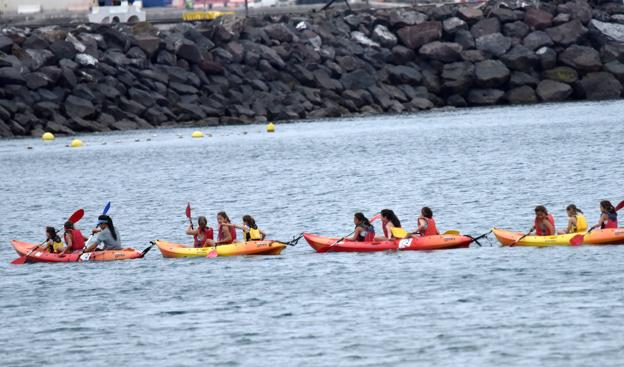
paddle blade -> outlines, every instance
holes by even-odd
[[[191,217],[191,208],[190,203],[191,202],[187,203],[186,212],[186,217],[190,219]]]
[[[84,215],[84,210],[82,209],[80,209],[76,211],[67,219],[73,223],[76,223],[82,219]]]
[[[21,265],[26,263],[27,259],[27,257],[25,256],[20,256],[20,257],[12,261],[11,264],[16,265]]]
[[[370,219],[370,223],[372,223],[381,218],[381,214],[379,213],[377,214],[373,217]]]
[[[218,255],[217,250],[213,248],[207,255],[206,258],[216,258]]]
[[[615,211],[619,211],[620,209],[624,207],[624,201],[622,201],[615,207]]]
[[[448,230],[443,233],[445,235],[459,235],[461,234],[459,230]]]
[[[569,242],[571,246],[577,246],[582,244],[584,240],[584,235],[580,234],[581,235],[577,235],[571,238]]]
[[[109,201],[104,208],[102,214],[105,215],[107,214],[110,209],[111,205],[111,202]]]

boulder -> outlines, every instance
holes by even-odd
[[[553,43],[553,41],[549,35],[549,34],[543,31],[534,31],[527,35],[523,40],[523,45],[527,48],[531,50],[535,50],[544,46],[551,46]]]
[[[416,11],[411,10],[408,8],[400,8],[390,13],[388,20],[392,28],[395,29],[407,26],[411,26],[423,23],[427,20],[427,15]]]
[[[528,85],[532,87],[536,87],[540,81],[537,76],[532,75],[528,73],[516,71],[512,71],[511,76],[509,80],[509,84],[512,88],[525,85]]]
[[[280,70],[284,68],[286,64],[283,60],[274,49],[263,45],[258,45],[259,56],[263,59],[267,60],[272,66]]]
[[[467,99],[468,103],[474,105],[493,105],[499,102],[503,97],[505,93],[501,90],[488,88],[489,89],[473,89],[468,92]]]
[[[65,41],[56,41],[51,44],[49,48],[58,60],[63,59],[70,59],[70,60],[74,58],[77,52],[73,44],[69,42]]]
[[[522,38],[526,36],[529,31],[529,26],[525,23],[521,21],[517,21],[513,22],[504,24],[503,29],[503,34],[508,37]]]
[[[294,38],[293,34],[287,26],[283,23],[275,23],[265,26],[263,29],[268,36],[273,39],[282,42],[292,42]]]
[[[13,45],[14,43],[12,39],[6,36],[2,35],[0,35],[0,52],[5,52],[3,53],[10,54],[12,51]]]
[[[511,39],[507,37],[500,33],[493,33],[476,38],[475,42],[476,44],[476,48],[483,51],[495,56],[500,56],[507,52],[511,46]]]
[[[577,0],[575,1],[570,1],[564,4],[558,5],[557,10],[560,14],[569,14],[572,19],[577,19],[583,24],[587,24],[592,18],[592,9],[588,2],[584,0]]]
[[[442,62],[451,62],[456,61],[460,59],[460,54],[462,50],[462,46],[456,43],[450,42],[445,42],[436,41],[423,45],[419,50],[419,54],[434,60],[438,60]]]
[[[205,59],[200,62],[199,66],[206,74],[211,75],[223,75],[225,72],[225,68],[219,63],[206,59]]]
[[[538,102],[537,97],[535,92],[533,88],[529,86],[525,85],[520,87],[512,88],[506,93],[505,98],[510,104],[533,104]]]
[[[572,93],[572,87],[567,84],[546,79],[547,80],[543,80],[538,84],[536,92],[542,101],[547,102],[562,101],[567,99]]]
[[[450,4],[446,4],[444,5],[436,6],[432,8],[429,9],[427,13],[428,13],[430,19],[437,20],[441,20],[446,19],[450,17],[454,14],[456,7]]]
[[[27,83],[18,68],[12,67],[2,67],[0,70],[0,85],[7,84],[18,84],[23,85]]]
[[[552,25],[553,15],[543,10],[534,8],[528,8],[525,13],[524,22],[532,28],[535,29],[546,29]]]
[[[572,45],[563,51],[559,56],[559,61],[564,64],[579,70],[588,71],[599,71],[602,67],[602,65],[598,51],[592,48],[584,46]]]
[[[467,107],[468,105],[467,101],[460,95],[458,94],[453,94],[447,98],[446,103],[447,105],[455,107]]]
[[[44,66],[53,64],[56,62],[54,54],[50,51],[46,49],[29,49],[25,51],[29,57],[27,60],[28,65],[29,63],[31,71],[35,71]]]
[[[465,50],[461,52],[461,59],[464,61],[468,61],[473,63],[481,61],[486,60],[486,58],[483,52],[479,50]]]
[[[316,86],[322,90],[324,89],[333,91],[338,92],[342,91],[344,88],[341,82],[337,80],[331,78],[328,72],[323,69],[318,69],[313,72],[316,83]]]
[[[99,63],[98,62],[97,58],[94,57],[88,54],[82,53],[76,55],[75,60],[79,65],[86,66],[94,66]]]
[[[25,40],[22,46],[25,49],[40,49],[38,50],[47,49],[49,46],[49,42],[47,41],[43,38],[36,34],[33,34]]]
[[[84,118],[92,115],[96,112],[94,105],[89,101],[82,98],[77,97],[73,95],[69,95],[66,99],[63,105],[63,108],[67,117],[71,118],[75,117],[80,118]]]
[[[511,9],[502,7],[498,6],[500,7],[495,7],[491,10],[490,14],[496,17],[502,22],[506,23],[507,22],[513,22],[518,20],[518,15]]]
[[[616,60],[604,64],[604,70],[614,75],[620,82],[624,82],[624,64]]]
[[[472,37],[472,33],[466,30],[460,30],[455,33],[454,42],[460,44],[463,48],[464,49],[470,49],[475,47],[475,41],[473,35]]]
[[[486,61],[477,62],[474,66],[475,83],[480,87],[489,88],[498,87],[506,83],[510,76],[510,70],[501,61],[495,60],[484,60]]]
[[[575,69],[565,66],[560,66],[552,69],[546,70],[543,73],[543,78],[565,83],[570,84],[574,83],[578,79],[578,75]]]
[[[24,78],[26,82],[27,87],[32,90],[35,90],[47,86],[51,81],[46,75],[40,72],[34,72],[30,73],[24,74]]]
[[[462,19],[470,23],[474,23],[482,19],[484,14],[482,10],[478,8],[472,7],[460,7],[457,12],[457,15]]]
[[[600,48],[600,52],[601,60],[605,63],[616,60],[619,60],[620,62],[624,62],[624,44],[616,43],[608,43],[604,45]]]
[[[619,99],[622,94],[622,84],[612,74],[605,72],[593,72],[584,76],[578,84],[580,86],[581,94],[587,99],[594,100]]]
[[[359,31],[354,31],[352,32],[351,33],[351,38],[356,42],[366,47],[380,47],[380,44],[374,41],[369,38],[363,33]]]
[[[443,65],[441,76],[443,80],[442,91],[448,94],[462,93],[468,90],[472,84],[474,79],[474,71],[475,69],[473,64],[468,62],[456,62]]]
[[[609,41],[613,41],[621,43],[624,43],[624,24],[602,22],[598,20],[594,19],[590,23],[590,28],[597,32],[605,39]]]
[[[552,40],[558,44],[566,46],[576,43],[589,31],[585,28],[579,20],[573,20],[573,21],[562,24],[558,26],[546,29],[546,31]]]
[[[571,18],[570,14],[562,13],[558,13],[553,19],[553,25],[560,25],[568,22],[572,19]]]
[[[443,29],[445,33],[449,34],[453,34],[457,31],[463,29],[468,29],[468,26],[466,22],[456,17],[451,17],[447,19],[445,19],[442,23]]]
[[[198,64],[202,59],[201,54],[196,44],[189,40],[185,39],[181,39],[176,41],[174,46],[176,55],[181,58],[186,60],[192,63]]]
[[[376,80],[373,74],[369,73],[362,69],[358,69],[356,70],[342,75],[340,81],[343,85],[345,89],[353,90],[358,89],[365,89],[371,86],[376,84]]]
[[[557,53],[552,48],[546,47],[540,47],[535,53],[539,59],[542,69],[549,69],[554,67],[557,63]]]
[[[372,38],[376,41],[382,46],[387,48],[391,48],[395,46],[398,42],[397,37],[385,26],[381,24],[377,24],[372,33]]]
[[[533,66],[539,62],[538,56],[533,52],[527,48],[521,45],[515,45],[510,51],[505,54],[501,56],[501,60],[510,68],[514,70],[527,71],[533,68]]]
[[[440,39],[442,35],[442,26],[440,22],[436,21],[428,21],[416,25],[404,27],[398,30],[397,33],[399,39],[407,48],[416,49],[427,43]]]
[[[140,36],[135,36],[133,40],[133,44],[137,46],[147,54],[148,58],[150,58],[159,50],[161,42],[160,38],[155,36],[147,35],[138,35]]]
[[[500,26],[500,22],[497,18],[493,17],[492,18],[488,18],[481,20],[473,25],[470,30],[474,38],[477,38],[482,36],[500,32],[501,27]]]
[[[389,77],[392,82],[398,84],[409,84],[416,85],[421,83],[423,77],[421,73],[418,69],[408,66],[404,65],[392,66],[390,65],[385,67]]]

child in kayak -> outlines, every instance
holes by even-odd
[[[255,241],[262,240],[267,236],[262,230],[258,228],[254,218],[249,215],[244,215],[242,218],[243,224],[239,225],[230,223],[222,223],[221,226],[231,228],[235,228],[239,229],[243,231],[244,239],[246,241]]]
[[[592,229],[597,228],[605,229],[612,228],[618,228],[617,212],[611,202],[607,200],[602,200],[600,204],[601,215],[598,223],[592,227]]]
[[[380,213],[381,215],[382,225],[384,236],[375,237],[375,240],[381,241],[390,239],[401,238],[405,238],[408,234],[401,226],[400,220],[392,210],[388,209],[383,209]]]
[[[556,233],[554,217],[548,213],[547,209],[543,205],[539,205],[535,207],[535,220],[534,225],[529,234],[535,232],[537,236],[548,236],[553,235]]]
[[[87,244],[88,248],[84,252],[90,252],[95,250],[100,245],[104,245],[100,250],[122,250],[120,236],[113,223],[112,218],[107,215],[100,215],[98,218],[98,226],[92,230],[94,236],[91,242],[93,244]]]
[[[76,229],[73,222],[67,221],[64,225],[64,233],[63,237],[66,245],[63,254],[70,253],[78,251],[82,251],[85,245],[85,241],[86,239],[80,230]]]
[[[585,217],[582,211],[573,204],[567,206],[566,210],[568,217],[568,223],[567,227],[565,231],[559,231],[560,234],[577,233],[581,233],[587,231],[588,225]]]
[[[359,212],[354,214],[354,220],[355,228],[353,236],[351,239],[352,241],[363,242],[372,242],[375,238],[375,231],[374,226],[370,223],[369,219],[365,217],[363,213]]]
[[[208,246],[208,240],[213,240],[214,236],[213,229],[207,225],[207,220],[205,216],[198,216],[198,226],[195,230],[190,224],[186,230],[186,234],[194,236],[194,247],[197,248],[204,247]]]
[[[217,220],[219,225],[218,230],[218,234],[217,241],[209,240],[208,239],[206,243],[210,246],[216,246],[221,245],[230,244],[236,241],[236,227],[232,226],[229,218],[226,213],[222,211],[217,214]]]
[[[422,237],[428,236],[439,235],[439,231],[437,229],[436,223],[434,219],[433,220],[433,215],[432,210],[428,207],[423,207],[421,210],[421,214],[418,219],[418,227],[415,235],[419,235]]]
[[[49,227],[49,225],[46,229],[46,240],[39,248],[45,251],[52,253],[61,253],[64,249],[63,244],[54,227]]]

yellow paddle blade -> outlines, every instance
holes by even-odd
[[[443,233],[445,235],[459,235],[461,234],[459,230],[448,230]]]
[[[409,236],[409,233],[404,229],[399,227],[395,227],[391,229],[392,235],[396,238],[405,238]]]

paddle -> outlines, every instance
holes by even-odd
[[[191,216],[191,209],[190,202],[187,203],[186,212],[186,216],[189,220],[190,225],[191,229],[195,229],[194,228]]]
[[[525,234],[519,238],[509,245],[509,247],[513,247],[514,246],[520,241],[529,235],[533,231],[533,227],[531,227],[531,229]]]
[[[448,230],[444,232],[443,235],[459,235],[462,233],[458,230]]]
[[[592,227],[584,234],[575,235],[575,236],[570,239],[569,243],[573,246],[577,246],[582,244],[585,236],[593,231],[596,227]],[[624,207],[624,201],[621,201],[615,208],[616,212],[622,208]]]
[[[30,255],[40,246],[44,244],[47,240],[36,246],[31,250],[24,256],[20,256],[20,257],[12,261],[11,264],[18,265],[24,264],[27,260]],[[80,209],[76,211],[69,217],[68,221],[70,221],[74,223],[76,223],[82,219],[84,215],[84,209]],[[57,233],[59,232],[58,230]]]
[[[84,253],[88,246],[87,246],[94,235],[93,232],[91,234],[85,243],[85,245],[82,250],[79,256],[77,257],[75,261],[78,262]],[[102,212],[102,215],[106,215],[110,209],[111,206],[111,202],[109,201],[105,206]],[[96,226],[98,225],[96,222]]]
[[[333,247],[333,246],[342,241],[347,237],[348,237],[354,234],[355,232],[355,230],[348,234],[349,235],[344,236],[332,244],[327,248],[329,248]],[[369,221],[371,224],[377,220],[381,218],[381,214],[379,213],[378,213]]]

